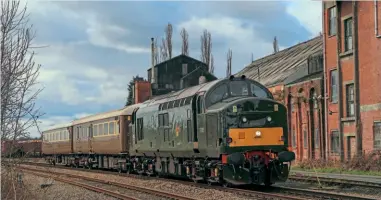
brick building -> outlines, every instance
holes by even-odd
[[[361,1],[323,1],[323,10],[324,60],[326,84],[327,125],[329,149],[329,156],[344,159],[350,158],[358,152],[368,152],[381,149],[381,2]]]
[[[323,126],[325,119],[324,111],[323,90],[323,54],[322,35],[312,39],[259,59],[254,61],[248,66],[236,74],[236,76],[246,75],[246,77],[258,81],[268,87],[273,94],[276,100],[286,105],[288,110],[289,136],[288,140],[291,142],[291,149],[296,153],[296,157],[298,161],[308,158],[318,158],[325,157],[326,148],[325,141],[325,127]]]

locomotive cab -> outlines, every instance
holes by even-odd
[[[225,183],[234,185],[249,184],[261,184],[270,185],[275,182],[287,180],[289,170],[290,162],[296,158],[294,152],[288,151],[287,109],[283,105],[275,101],[271,93],[262,85],[254,81],[245,79],[245,76],[239,79],[231,77],[229,81],[218,86],[208,94],[206,94],[206,98],[205,105],[207,113],[217,113],[221,120],[218,124],[222,127],[217,128],[220,141],[219,149],[221,160],[222,178]]]

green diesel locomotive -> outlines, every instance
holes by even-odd
[[[270,91],[258,82],[242,77],[231,76],[230,78],[216,80],[151,99],[138,106],[132,113],[132,122],[129,126],[130,138],[129,158],[125,169],[129,172],[136,172],[142,174],[164,176],[179,176],[188,177],[196,182],[205,181],[211,184],[215,183],[227,185],[261,184],[270,185],[276,182],[287,180],[291,163],[295,158],[295,154],[288,150],[289,141],[287,123],[287,111],[285,106],[275,101]]]

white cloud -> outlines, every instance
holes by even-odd
[[[300,1],[296,1],[290,2],[290,3],[286,10],[288,14],[289,14],[295,17],[300,23],[303,26],[310,32],[312,37],[314,37],[318,35],[322,30],[322,2],[320,1],[308,0],[304,0]]]
[[[89,38],[90,43],[94,45],[109,48],[117,49],[123,51],[127,53],[149,53],[150,49],[146,47],[132,46],[125,42],[121,41],[129,35],[130,31],[128,29],[115,25],[106,24],[101,21],[96,19],[97,18],[93,16],[89,16],[86,20],[88,27],[86,30],[86,32]]]
[[[178,32],[183,27],[188,30],[190,40],[199,41],[199,38],[203,30],[206,29],[211,33],[213,41],[224,41],[224,47],[217,49],[213,48],[212,52],[215,58],[225,58],[228,48],[231,48],[233,53],[232,65],[233,67],[232,72],[239,70],[246,66],[238,66],[234,63],[238,62],[242,63],[242,59],[247,59],[249,64],[249,60],[251,57],[251,53],[253,53],[255,59],[265,56],[273,51],[273,46],[271,42],[266,41],[255,32],[255,28],[251,25],[244,24],[244,22],[234,18],[219,16],[212,16],[214,17],[205,18],[193,17],[189,20],[181,23],[177,25]],[[216,70],[220,72],[224,70],[226,61],[225,60],[215,60]],[[285,47],[281,46],[278,48],[282,49]]]
[[[43,64],[40,70],[40,75],[38,80],[44,88],[44,89],[38,98],[53,101],[58,101],[68,105],[77,105],[90,103],[105,104],[123,104],[126,94],[126,82],[124,73],[118,73],[99,66],[94,66],[73,60],[72,60],[64,54],[76,48],[70,45],[59,45],[51,46],[45,49],[35,57],[35,62]],[[84,88],[80,88],[80,85],[90,86],[92,89]]]

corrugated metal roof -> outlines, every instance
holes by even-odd
[[[235,76],[239,76],[244,75],[248,78],[255,80],[268,87],[280,84],[290,75],[296,71],[297,67],[306,62],[308,57],[322,50],[323,46],[322,36],[319,36],[312,39],[288,48],[271,55],[264,57],[254,61],[249,65],[235,75]],[[258,66],[259,68],[259,77],[258,74]]]

